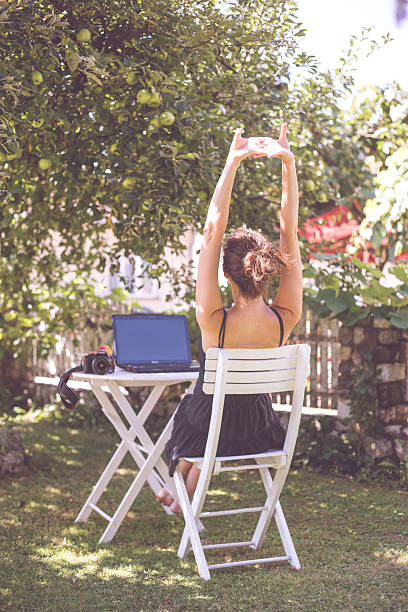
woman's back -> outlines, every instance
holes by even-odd
[[[275,308],[268,307],[263,301],[242,306],[234,306],[227,311],[227,324],[225,324],[224,340],[223,347],[228,348],[272,348],[283,344],[286,339],[286,329],[284,323],[284,313]],[[219,346],[219,332],[223,319],[223,310],[221,309],[213,314],[211,328],[207,325],[205,330],[201,329],[202,345],[204,352],[210,347]]]

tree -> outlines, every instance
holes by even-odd
[[[0,302],[3,364],[27,352],[27,338],[37,336],[44,351],[52,344],[55,330],[75,328],[76,317],[93,297],[87,282],[92,268],[103,268],[122,252],[140,255],[156,278],[169,271],[164,248],[182,249],[180,238],[187,227],[201,229],[208,201],[224,161],[234,127],[243,124],[247,135],[278,134],[281,121],[287,120],[297,158],[303,217],[342,198],[350,204],[364,186],[359,155],[362,151],[355,133],[345,131],[338,109],[341,86],[332,75],[319,73],[314,58],[298,50],[298,40],[303,34],[294,3],[283,0],[257,0],[223,3],[220,8],[213,0],[94,0],[69,3],[39,0],[9,0],[0,4],[0,154],[2,187],[0,276],[2,283]],[[280,195],[280,164],[253,160],[241,168],[233,199],[231,225],[247,223],[277,238]],[[185,271],[173,271],[176,290]],[[74,282],[69,281],[66,271],[74,271]],[[113,241],[105,241],[109,231]]]
[[[407,94],[396,82],[383,87],[372,87],[362,91],[355,99],[349,120],[351,124],[361,135],[361,140],[365,150],[367,160],[375,169],[376,175],[373,182],[374,190],[371,197],[366,200],[360,231],[362,241],[369,241],[377,255],[379,267],[383,268],[385,263],[394,261],[396,257],[408,250],[408,157],[408,109]]]

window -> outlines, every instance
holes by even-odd
[[[109,276],[109,290],[120,288],[126,289],[132,297],[140,299],[154,298],[158,297],[158,282],[150,277],[146,272],[142,273],[144,266],[143,260],[137,256],[131,256],[129,257],[121,256],[119,260],[119,271]]]

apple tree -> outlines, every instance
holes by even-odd
[[[185,270],[169,271],[164,248],[182,249],[181,238],[187,228],[202,228],[209,199],[223,164],[234,128],[244,124],[246,135],[278,135],[281,121],[286,120],[297,160],[304,218],[340,200],[350,204],[366,183],[362,173],[360,138],[346,128],[337,107],[343,88],[333,75],[319,73],[315,58],[300,50],[298,43],[304,32],[297,16],[295,3],[284,0],[248,0],[218,3],[211,0],[93,0],[67,3],[55,0],[7,0],[0,3],[0,177],[1,185],[0,321],[2,373],[13,380],[10,363],[19,357],[26,361],[30,338],[36,337],[45,352],[52,344],[56,331],[75,329],[76,321],[94,299],[89,281],[91,270],[115,265],[119,253],[134,253],[142,257],[154,277],[172,272],[176,292],[186,284]],[[233,197],[231,225],[249,224],[277,238],[280,195],[280,166],[278,161],[251,160],[240,168]]]

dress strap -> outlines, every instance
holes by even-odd
[[[280,339],[279,346],[281,346],[283,341],[284,333],[284,327],[282,318],[280,314],[276,309],[271,306],[269,308],[274,312],[277,317],[279,321],[280,329]]]
[[[220,327],[219,334],[218,344],[218,348],[223,348],[224,344],[225,334],[226,321],[227,313],[226,309],[223,306],[223,319]]]

